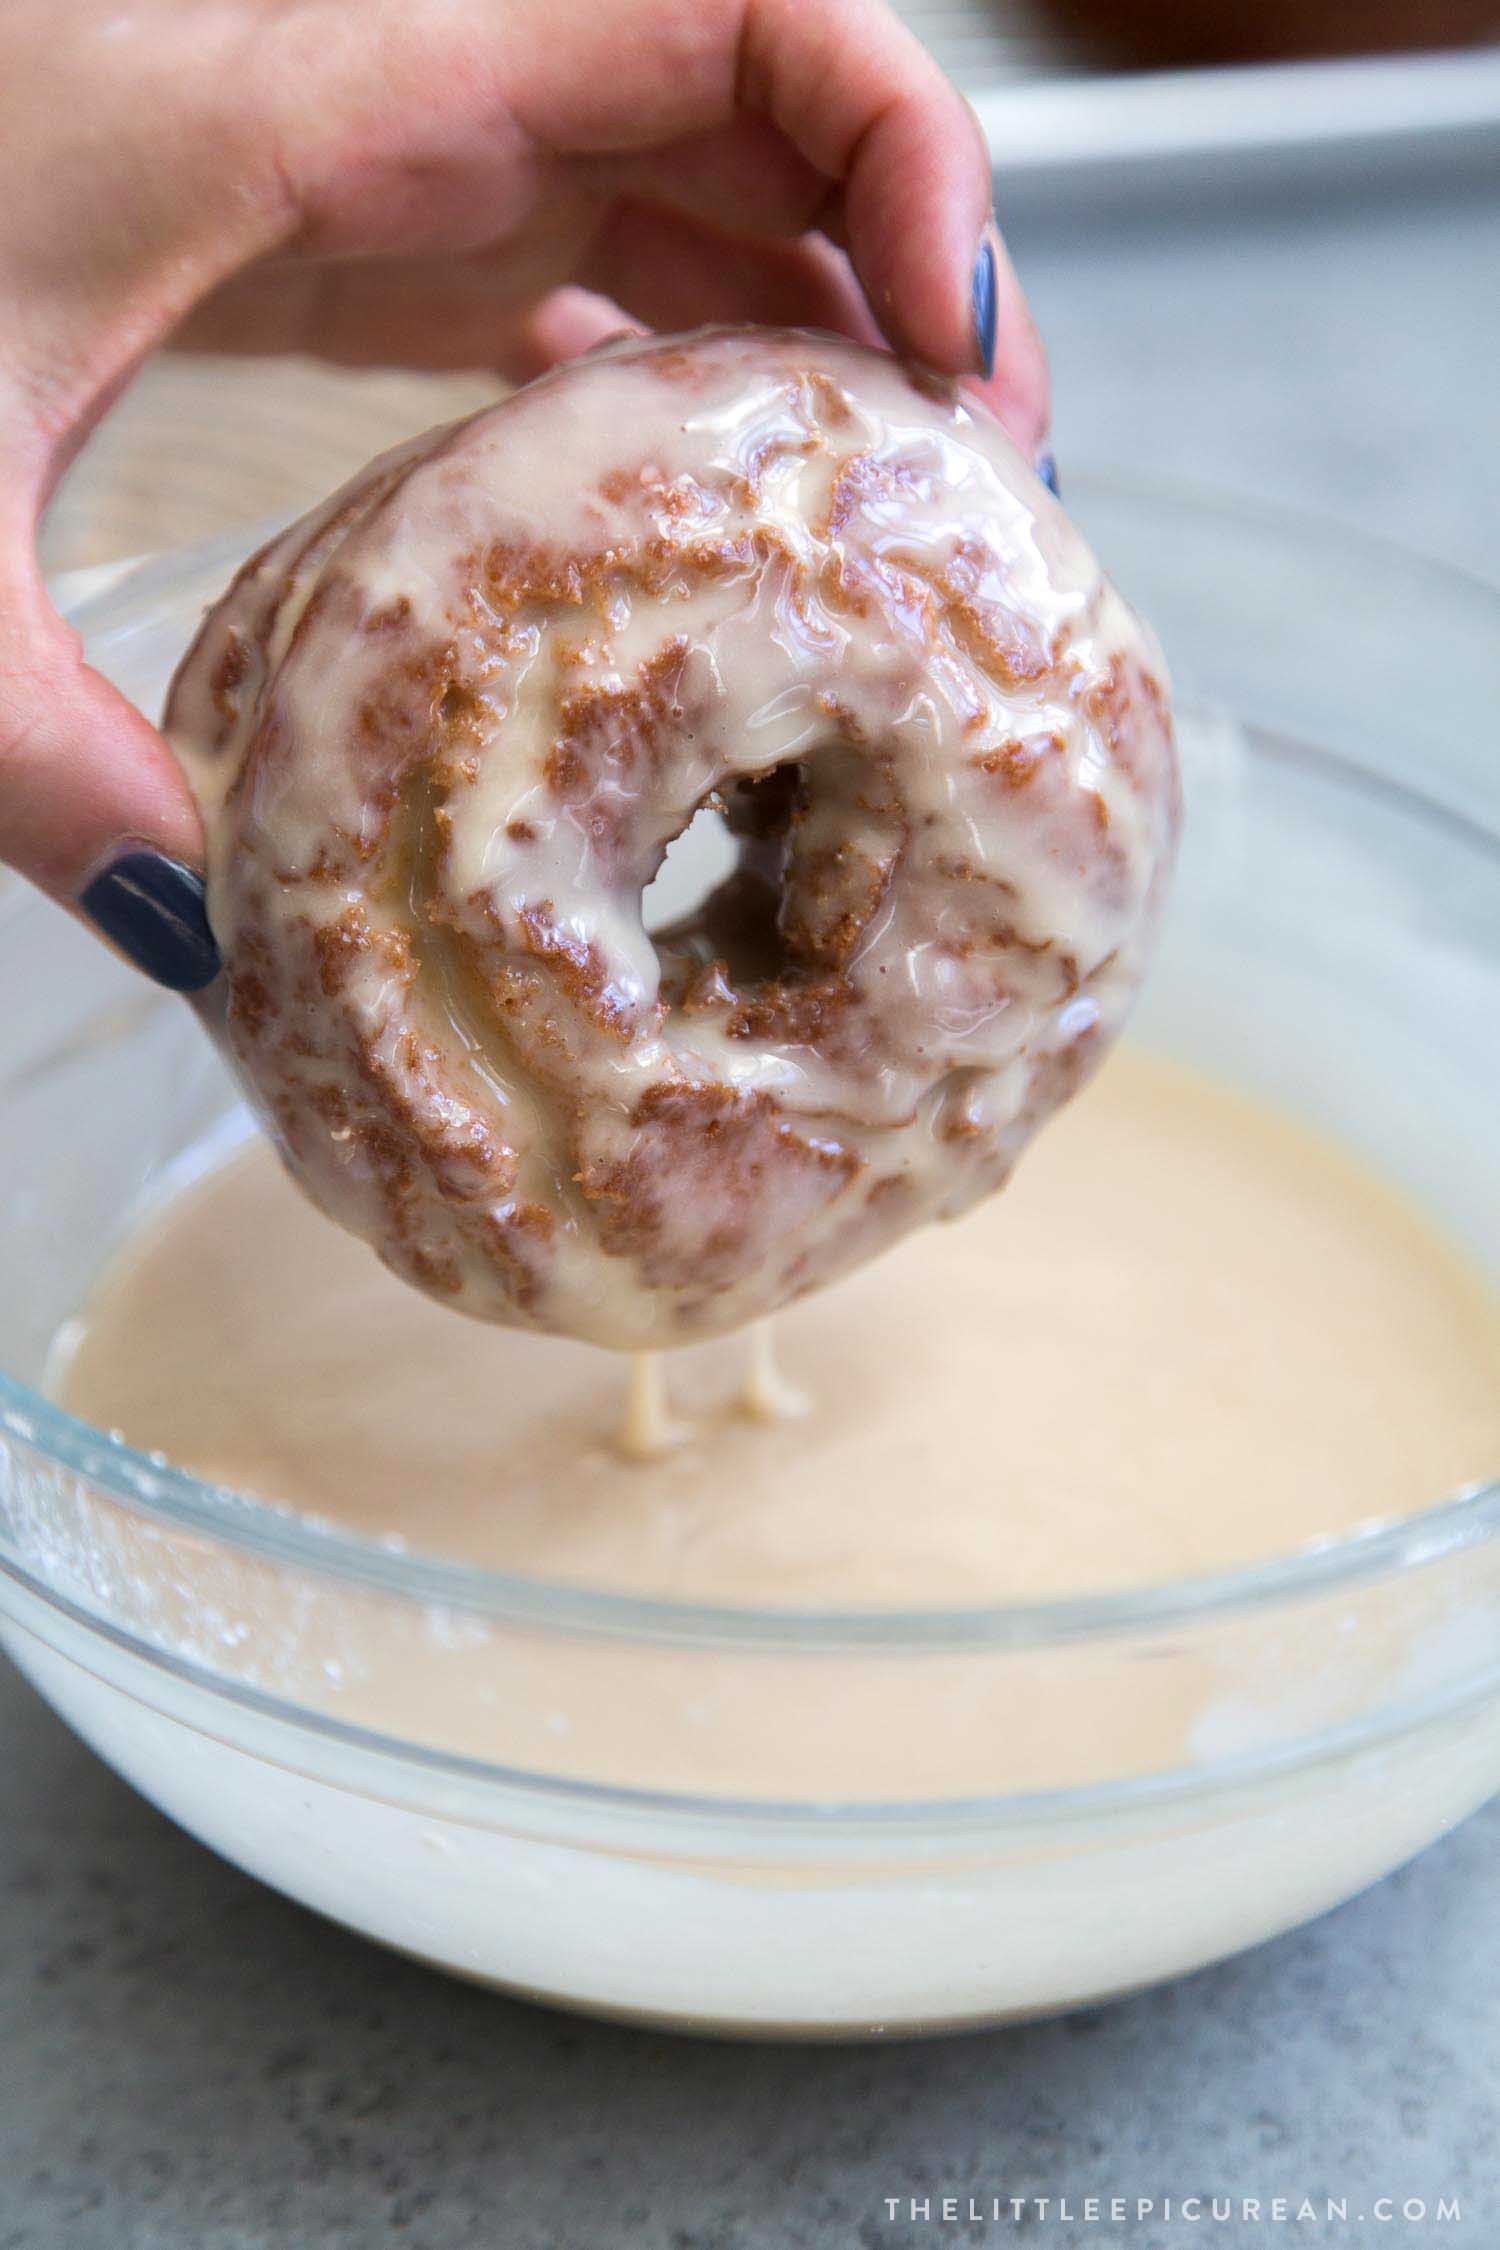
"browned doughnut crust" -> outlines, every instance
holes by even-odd
[[[227,968],[226,1036],[234,1061],[302,1184],[412,1282],[470,1312],[627,1346],[685,1341],[761,1314],[1004,1181],[1027,1137],[1105,1051],[1133,994],[1176,832],[1177,786],[1163,674],[1154,646],[995,423],[955,391],[842,341],[781,332],[711,332],[611,347],[381,461],[252,561],[207,620],[172,686],[166,726],[201,796],[210,843],[210,912]],[[705,804],[718,810],[740,853],[737,868],[697,909],[649,937],[640,901],[668,846]]]

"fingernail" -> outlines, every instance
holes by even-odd
[[[1060,487],[1055,457],[1051,451],[1047,450],[1037,455],[1035,463],[1035,472],[1039,478],[1055,497],[1060,497]]]
[[[126,850],[86,884],[77,901],[81,910],[137,967],[157,982],[178,992],[198,991],[212,982],[222,964],[206,917],[204,879],[193,870],[155,850],[139,847]]]
[[[997,272],[993,245],[987,237],[981,243],[975,262],[971,287],[971,302],[976,344],[981,370],[987,380],[993,376],[995,363],[997,312]]]

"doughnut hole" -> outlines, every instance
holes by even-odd
[[[836,987],[878,914],[898,864],[907,829],[899,797],[880,765],[837,743],[756,776],[725,781],[696,809],[643,899],[643,913],[661,962],[663,999],[692,1013],[718,1007],[731,1012],[729,1027],[738,1037],[764,1035],[762,1020],[796,1011],[795,995]]]

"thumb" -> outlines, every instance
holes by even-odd
[[[146,974],[174,990],[199,990],[214,978],[220,963],[204,910],[201,824],[186,783],[164,740],[110,683],[84,663],[78,637],[53,610],[32,559],[0,565],[0,857],[90,923]]]

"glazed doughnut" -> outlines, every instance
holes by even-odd
[[[1001,1184],[1033,1131],[1103,1055],[1138,983],[1176,832],[1178,791],[1163,670],[1153,643],[995,421],[957,388],[851,343],[801,333],[711,330],[610,345],[385,458],[258,554],[210,614],[173,683],[165,724],[205,814],[211,921],[226,963],[222,1031],[238,1071],[301,1185],[408,1280],[471,1314],[630,1348],[685,1342],[758,1317]],[[738,863],[693,912],[652,933],[641,904],[669,846],[705,807]]]

